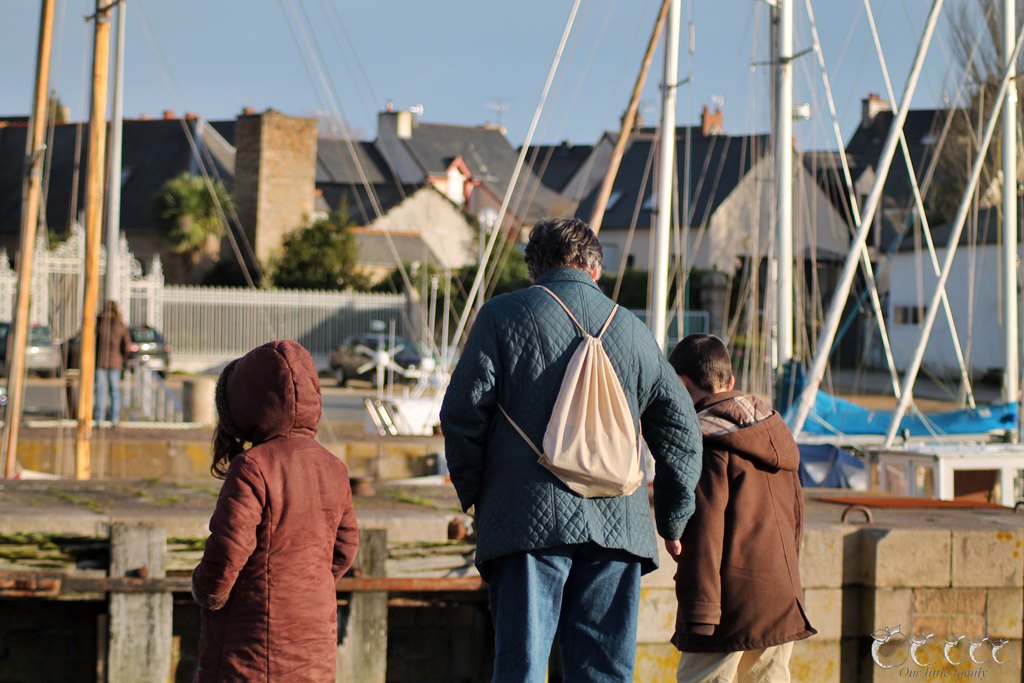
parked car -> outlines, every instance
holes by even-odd
[[[135,362],[141,365],[145,365],[161,374],[165,373],[169,365],[169,346],[160,331],[146,325],[129,326],[129,333],[131,340],[128,359],[129,363]]]
[[[376,369],[372,366],[359,373],[359,369],[373,360],[371,354],[378,350],[381,336],[371,333],[346,338],[332,353],[329,360],[330,369],[339,386],[344,386],[349,379],[362,379],[376,383]],[[394,348],[402,347],[393,359],[394,363],[407,370],[418,370],[423,362],[423,356],[417,346],[408,338],[401,336],[395,336]],[[384,334],[383,343],[385,349],[389,348],[390,337]],[[406,378],[396,375],[397,380]]]
[[[44,377],[52,377],[60,374],[63,366],[60,348],[52,339],[50,328],[44,325],[33,325],[30,329],[25,358],[26,371]],[[0,362],[6,375],[8,362],[7,353],[11,322],[0,322]]]
[[[128,327],[130,341],[127,363],[130,367],[133,364],[145,365],[162,374],[166,372],[169,365],[169,354],[170,348],[160,331],[145,325],[138,325]],[[79,368],[80,340],[80,334],[76,334],[65,342],[63,350],[67,368]]]

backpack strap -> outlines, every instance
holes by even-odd
[[[530,447],[539,458],[543,458],[543,453],[533,442],[513,419],[499,402],[497,406],[501,412],[516,431]]]
[[[569,308],[552,290],[542,285],[532,285],[544,291],[552,297],[562,308],[567,314],[580,332],[587,336],[591,336],[587,330],[583,327]],[[600,339],[607,330],[619,308],[620,307],[616,304],[601,328],[598,334],[593,336],[597,339]]]

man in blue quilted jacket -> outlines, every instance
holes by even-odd
[[[553,639],[558,636],[566,680],[602,682],[633,681],[640,576],[656,568],[658,553],[646,485],[625,496],[587,499],[573,492],[538,462],[537,454],[500,411],[499,403],[535,445],[541,443],[569,361],[582,337],[566,311],[544,289],[534,287],[493,298],[482,307],[448,388],[440,413],[449,471],[464,510],[475,507],[477,542],[476,565],[487,582],[496,638],[493,682],[544,682]],[[649,331],[636,317],[620,308],[601,340],[655,462],[654,519],[670,553],[678,557],[681,534],[694,508],[694,490],[701,468],[701,435],[692,404]],[[588,333],[596,336],[615,306],[596,285],[602,266],[601,245],[586,223],[576,219],[544,219],[533,228],[525,255],[532,279],[558,296]]]

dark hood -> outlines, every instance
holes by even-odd
[[[704,443],[713,448],[721,448],[756,463],[775,469],[794,471],[799,469],[799,453],[796,443],[779,413],[761,399],[738,392],[723,392],[705,398],[698,402],[695,407],[700,422]]]
[[[275,437],[315,436],[321,415],[322,403],[317,371],[309,352],[296,341],[285,340],[271,342],[258,347],[228,365],[223,372],[217,388],[218,410],[229,412],[231,424],[224,426],[236,436],[257,445]]]

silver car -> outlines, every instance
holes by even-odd
[[[25,361],[26,371],[45,377],[52,377],[61,374],[62,366],[61,352],[58,345],[54,343],[49,327],[44,325],[33,325],[30,329],[28,344],[26,351]],[[7,349],[11,323],[7,322],[0,322],[0,356],[5,374],[7,367]]]

